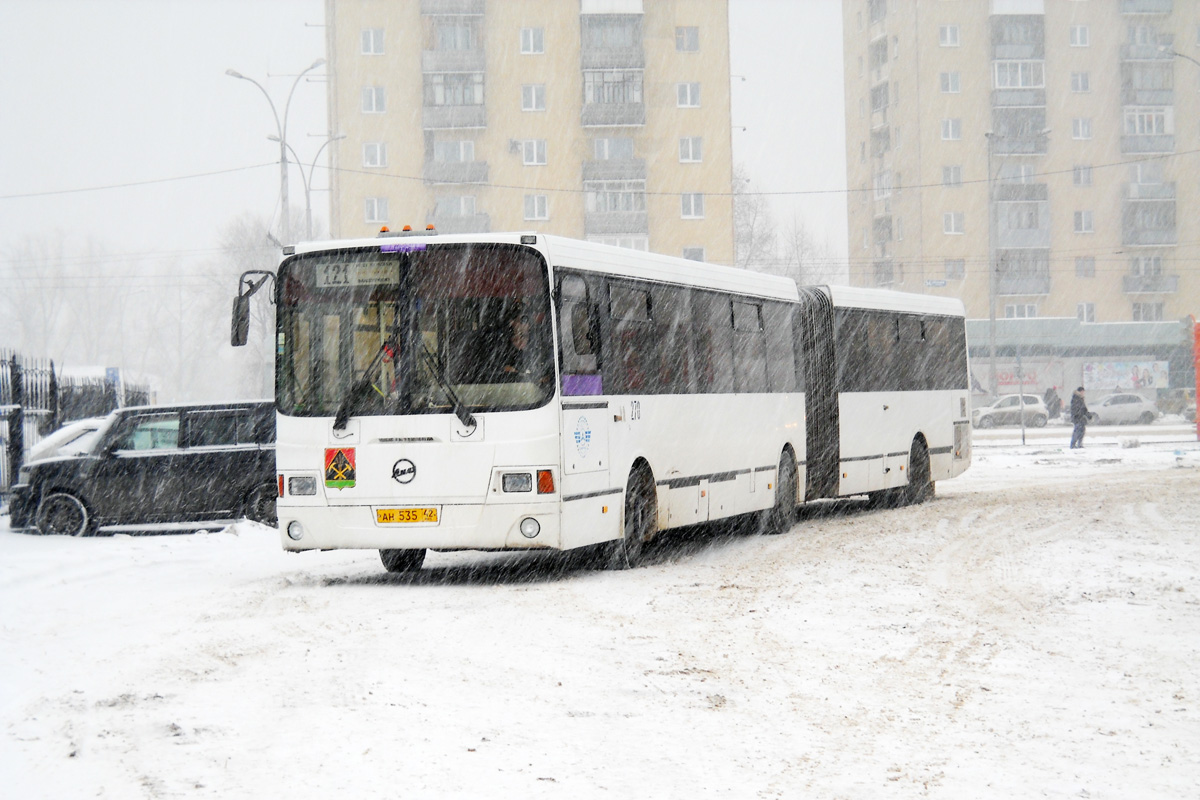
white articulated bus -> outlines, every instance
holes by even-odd
[[[845,287],[802,288],[788,279],[625,249],[532,233],[398,236],[384,233],[380,238],[296,245],[287,249],[276,278],[278,519],[283,545],[287,549],[377,548],[388,571],[419,569],[427,549],[570,549],[597,544],[614,568],[637,564],[646,542],[661,530],[757,512],[773,532],[790,528],[800,502],[865,493],[880,499],[921,502],[936,481],[960,473],[970,461],[967,367],[962,305],[956,301]],[[244,343],[249,295],[265,282],[244,279],[235,305],[234,344]]]

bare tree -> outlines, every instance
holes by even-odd
[[[833,250],[825,240],[818,240],[802,219],[795,216],[785,228],[782,240],[782,271],[801,285],[844,283],[841,264]]]
[[[777,240],[776,225],[765,196],[747,191],[750,179],[743,165],[735,165],[733,172],[733,205],[735,266],[745,269],[767,270],[776,259]]]

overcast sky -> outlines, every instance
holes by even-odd
[[[324,54],[322,0],[0,0],[0,249],[28,236],[67,235],[74,241],[96,239],[112,253],[197,252],[214,247],[221,228],[244,212],[278,214],[278,147],[266,139],[276,128],[265,98],[251,85],[224,75],[230,67],[265,84],[281,110],[295,74]],[[751,190],[777,192],[845,189],[840,0],[731,0],[732,72],[733,111],[735,158],[749,169]],[[842,256],[846,249],[845,195],[834,193],[771,200],[781,226],[797,213]],[[301,82],[291,104],[287,139],[309,161],[326,131],[324,83]],[[293,169],[290,196],[295,208],[304,207],[300,177]],[[313,196],[314,214],[324,219],[327,193]],[[326,185],[319,169],[314,185]]]

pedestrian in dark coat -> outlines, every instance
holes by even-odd
[[[1070,405],[1071,420],[1074,425],[1070,446],[1072,449],[1081,448],[1089,415],[1084,396],[1085,392],[1084,387],[1080,386],[1076,389],[1071,398]]]

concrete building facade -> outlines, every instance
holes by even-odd
[[[732,178],[727,0],[356,0],[326,0],[330,130],[347,137],[335,143],[330,227],[335,236],[373,235],[382,226],[423,228],[429,223],[443,233],[534,230],[720,263],[733,263]]]
[[[1073,317],[1085,323],[1175,320],[1200,310],[1200,104],[1200,3],[1177,0],[843,0],[851,283],[962,297],[970,318]]]

